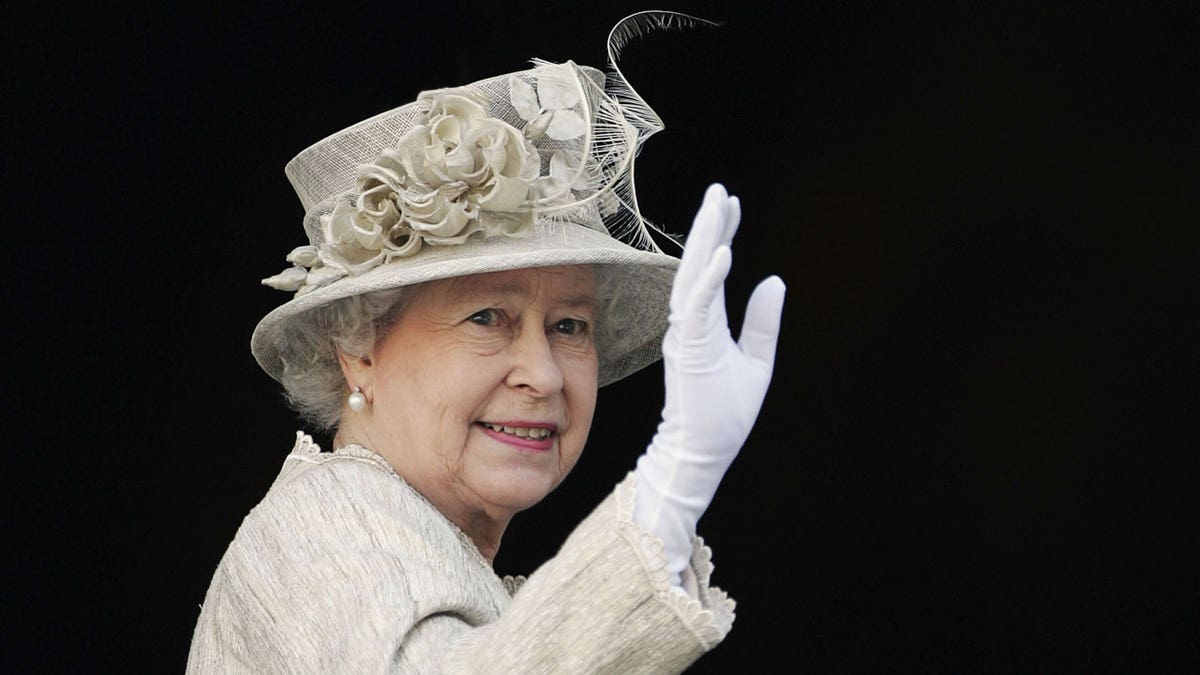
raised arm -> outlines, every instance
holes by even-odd
[[[670,303],[670,323],[663,345],[666,392],[662,418],[652,442],[637,462],[634,521],[662,538],[673,583],[677,586],[690,558],[697,522],[710,504],[722,477],[738,453],[755,422],[771,378],[786,286],[777,275],[760,282],[749,300],[738,342],[733,341],[727,322],[723,286],[732,261],[731,243],[740,221],[739,199],[729,196],[722,185],[714,184],[708,190],[695,219],[675,278]]]

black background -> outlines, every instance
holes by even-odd
[[[790,286],[775,377],[758,425],[699,528],[716,552],[715,580],[740,602],[734,631],[693,672],[1047,672],[1180,672],[1200,667],[1200,584],[1197,580],[1197,310],[1197,11],[1187,2],[1114,9],[1105,4],[700,3],[667,6],[725,22],[721,28],[655,34],[627,48],[623,71],[667,123],[640,156],[637,179],[645,215],[683,234],[707,184],[719,180],[742,198],[744,215],[727,290],[734,322],[755,282],[777,272]],[[15,670],[181,672],[202,596],[225,545],[274,477],[298,424],[247,350],[254,323],[286,296],[258,285],[302,239],[301,210],[281,167],[312,141],[431,89],[525,68],[529,57],[604,66],[606,33],[635,3],[321,3],[219,7],[210,3],[101,10],[54,4],[4,6],[4,298],[8,467],[3,473],[6,530],[5,655]],[[662,369],[655,366],[602,391],[589,449],[567,485],[512,524],[496,564],[499,572],[530,572],[630,467],[658,422]]]

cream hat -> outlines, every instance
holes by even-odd
[[[652,11],[627,16],[610,31],[608,46],[611,75],[572,63],[553,64],[536,59],[529,70],[493,77],[460,87],[422,92],[416,101],[375,116],[317,142],[293,158],[284,169],[305,210],[304,226],[309,242],[286,256],[293,266],[262,283],[296,295],[262,319],[252,335],[251,350],[261,367],[278,381],[284,370],[280,349],[296,316],[340,298],[452,277],[523,268],[578,264],[604,265],[606,295],[598,321],[609,323],[599,334],[599,385],[609,384],[657,360],[666,323],[670,288],[679,259],[663,253],[649,234],[654,228],[639,212],[633,180],[633,162],[644,140],[662,128],[661,120],[626,82],[615,62],[625,41],[650,29],[693,25],[704,21],[671,12]]]

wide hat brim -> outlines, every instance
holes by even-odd
[[[667,325],[671,285],[680,259],[666,254],[636,249],[598,230],[568,222],[547,220],[538,223],[524,236],[474,237],[456,246],[425,246],[418,254],[395,263],[380,265],[358,276],[350,276],[298,296],[266,315],[258,324],[251,338],[251,352],[265,372],[281,383],[284,366],[281,347],[291,338],[288,331],[294,329],[294,319],[303,313],[342,298],[455,277],[519,269],[567,265],[604,265],[606,298],[601,298],[605,311],[597,320],[613,322],[596,333],[599,363],[598,384],[603,387],[661,359],[661,341]]]

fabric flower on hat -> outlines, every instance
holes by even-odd
[[[356,202],[341,200],[321,222],[321,241],[314,247],[305,247],[304,261],[288,259],[298,265],[310,268],[303,278],[294,268],[262,282],[278,289],[305,292],[341,277],[361,274],[375,267],[417,253],[423,245],[458,245],[478,231],[490,235],[518,235],[532,227],[536,216],[530,202],[542,163],[537,150],[523,132],[502,120],[489,116],[482,106],[463,93],[444,90],[427,98],[430,106],[423,123],[413,127],[371,163],[360,166],[357,172],[359,192]]]

